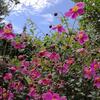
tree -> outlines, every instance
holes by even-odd
[[[20,2],[17,0],[0,0],[0,17],[3,17],[7,15],[15,5],[16,5]]]

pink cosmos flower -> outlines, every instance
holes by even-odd
[[[100,89],[100,76],[95,76],[94,81],[94,86],[95,86]]]
[[[24,59],[21,63],[21,66],[28,67],[30,66],[30,62],[25,60]]]
[[[10,44],[12,44],[12,47],[13,45],[15,49],[24,49],[26,46],[24,42],[22,43],[14,41]]]
[[[48,57],[52,54],[51,53],[45,50],[46,51],[40,51],[38,54],[39,57]]]
[[[84,14],[85,10],[84,12],[85,3],[83,2],[77,2],[79,3],[75,3],[77,4],[67,12],[65,14],[66,17],[70,17],[74,19],[75,19],[80,15]]]
[[[30,72],[30,76],[34,79],[40,78],[41,74],[40,72],[34,69],[33,68]]]
[[[6,24],[2,30],[0,30],[0,36],[1,38],[9,40],[15,38],[15,34],[13,32],[12,28],[12,24],[7,24],[7,26]]]
[[[75,59],[71,57],[70,57],[66,60],[66,64],[71,65],[75,62]]]
[[[42,85],[50,85],[51,81],[50,79],[46,78],[39,80],[39,82],[38,83]]]
[[[82,45],[89,40],[89,38],[87,34],[83,31],[79,31],[76,36],[76,40],[81,44],[79,45]]]
[[[84,69],[84,78],[91,79],[92,75],[92,70],[89,68],[85,66]]]
[[[58,61],[60,59],[60,55],[58,53],[54,52],[52,52],[49,58],[50,58],[50,60],[54,61]]]
[[[62,32],[66,32],[66,31],[62,25],[60,24],[57,25],[51,28],[54,30],[57,30],[57,32],[62,33]]]
[[[95,70],[96,70],[100,69],[100,62],[98,62],[95,60],[91,63],[90,67],[94,69]]]
[[[13,78],[11,77],[13,77],[11,73],[5,73],[4,78],[4,80],[9,80]]]
[[[60,98],[59,94],[55,93],[47,92],[48,93],[43,93],[42,97],[43,99],[44,100],[60,100]]]

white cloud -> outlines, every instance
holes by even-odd
[[[52,14],[49,13],[47,14],[40,15],[48,22],[53,22],[54,20],[54,16]]]
[[[18,0],[20,1],[20,5],[19,3],[14,9],[13,12],[14,14],[23,12],[27,12],[32,14],[33,12],[33,14],[39,12],[40,12],[45,8],[49,7],[57,3],[59,3],[57,2],[61,0]]]

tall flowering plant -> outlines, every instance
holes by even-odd
[[[67,20],[68,20],[68,16],[76,20],[79,16],[86,12],[84,11],[85,6],[84,2],[79,2],[67,12],[66,12],[64,16],[59,16],[61,23],[57,25],[53,25],[50,27],[52,34],[51,36],[47,35],[41,40],[34,36],[33,37],[25,33],[23,33],[19,35],[13,33],[13,29],[11,24],[4,25],[0,30],[0,41],[1,45],[0,45],[2,48],[4,43],[4,48],[1,55],[0,62],[0,99],[3,100],[82,100],[92,100],[94,97],[94,100],[98,100],[99,99],[100,91],[100,47],[95,46],[97,44],[92,42],[90,35],[94,33],[88,34],[88,31],[84,30],[78,30],[73,28],[69,28]],[[35,30],[31,30],[32,33]]]

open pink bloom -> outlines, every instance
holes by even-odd
[[[100,89],[100,76],[95,76],[94,81],[94,86],[95,86]]]
[[[79,3],[75,3],[77,4],[67,12],[65,14],[66,17],[70,17],[74,19],[75,19],[80,15],[84,14],[85,10],[84,12],[85,3],[83,2],[77,2]]]
[[[44,100],[60,100],[60,98],[59,94],[55,93],[47,92],[48,93],[43,93],[42,97],[43,99]]]
[[[45,50],[46,51],[40,51],[38,54],[39,57],[48,57],[52,54],[51,53]]]
[[[15,34],[13,33],[12,24],[7,24],[7,26],[6,24],[2,30],[0,30],[0,36],[1,38],[9,40],[15,38]]]
[[[96,71],[100,69],[100,62],[98,62],[94,60],[91,64],[90,66],[92,71],[93,76],[97,75],[96,74]]]
[[[62,32],[66,32],[66,30],[64,28],[60,23],[59,25],[57,25],[51,28],[54,30],[57,30],[57,32],[62,33]]]
[[[76,36],[76,40],[81,44],[79,45],[82,45],[89,40],[89,38],[87,34],[83,31],[79,31]]]
[[[52,52],[49,58],[50,58],[50,60],[54,61],[58,61],[60,59],[60,55],[58,53],[54,52]]]
[[[26,46],[24,42],[22,43],[14,41],[12,43],[12,47],[13,45],[15,49],[24,49]]]
[[[92,70],[89,68],[85,66],[84,69],[84,78],[91,79],[92,75]]]
[[[24,59],[21,63],[21,66],[28,67],[30,66],[30,62],[25,60]]]
[[[71,65],[75,62],[75,59],[71,57],[66,60],[66,64]]]
[[[46,78],[39,80],[39,82],[38,83],[42,85],[50,85],[51,81],[50,79]]]
[[[30,71],[30,76],[34,79],[40,78],[41,74],[40,72],[34,69]]]
[[[4,78],[4,80],[9,80],[13,78],[11,77],[13,77],[11,73],[5,73]]]

